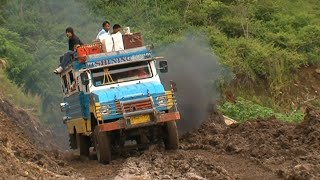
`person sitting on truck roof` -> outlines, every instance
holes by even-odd
[[[105,34],[111,35],[110,34],[109,32],[110,28],[110,23],[108,21],[104,21],[102,24],[103,29],[97,34],[96,39],[101,41],[101,36]]]
[[[61,57],[60,58],[60,64],[58,68],[54,70],[54,73],[58,74],[62,72],[62,71],[67,65],[71,59],[74,54],[75,54],[74,48],[78,46],[83,45],[83,42],[78,38],[80,37],[76,36],[72,27],[68,27],[67,29],[66,27],[66,35],[69,40],[68,41],[69,48],[67,52]]]
[[[121,33],[121,26],[119,24],[115,24],[113,27],[113,31],[112,34]]]
[[[123,37],[122,39],[121,26],[119,24],[115,24],[113,27],[113,31],[111,37],[112,35],[113,46],[112,51],[117,51],[124,50]]]

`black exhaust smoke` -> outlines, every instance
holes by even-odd
[[[213,54],[213,52],[203,36],[189,35],[179,42],[168,46],[159,51],[159,55],[163,56],[168,60],[169,72],[165,74],[161,74],[161,78],[167,89],[170,89],[170,80],[175,81],[177,89],[176,96],[179,110],[181,114],[181,120],[177,122],[180,134],[183,134],[190,130],[199,128],[202,122],[207,119],[210,112],[207,110],[216,102],[219,97],[219,93],[217,84],[218,80],[224,72],[224,68],[218,63],[218,59]]]

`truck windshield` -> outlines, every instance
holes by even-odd
[[[149,62],[145,61],[141,62],[138,62],[121,65],[119,65],[107,67],[96,69],[91,70],[93,85],[95,86],[99,86],[123,82],[135,80],[148,78],[152,77],[152,73]]]

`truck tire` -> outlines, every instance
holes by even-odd
[[[76,134],[69,134],[69,143],[70,149],[77,149],[77,141]]]
[[[166,149],[171,150],[177,150],[179,147],[179,141],[178,132],[177,128],[176,123],[175,121],[170,121],[166,123],[165,127],[164,144]]]
[[[94,130],[95,147],[98,161],[103,164],[109,164],[111,161],[111,140],[109,135],[105,132],[100,132],[98,128],[98,126],[96,126]]]
[[[81,134],[79,134],[79,145],[80,155],[83,156],[87,156],[87,158],[90,154],[90,149],[89,151],[91,144],[90,138],[89,136],[85,136]]]

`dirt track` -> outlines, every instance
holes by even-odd
[[[235,124],[228,127],[222,124],[222,115],[216,112],[198,131],[186,134],[181,139],[180,149],[176,152],[163,150],[162,145],[151,146],[147,152],[131,152],[127,154],[116,155],[115,160],[109,165],[101,165],[95,160],[79,157],[76,152],[52,150],[58,148],[54,142],[48,141],[52,133],[41,128],[35,119],[25,112],[14,108],[6,101],[0,99],[0,179],[132,179],[320,179],[320,116],[314,112],[310,112],[303,123],[299,125],[284,124],[272,119],[268,120],[258,120],[240,124]]]

